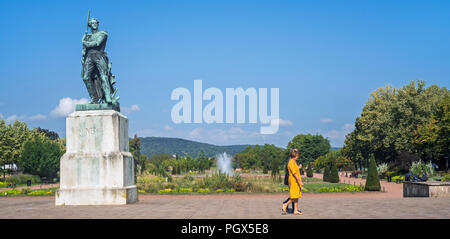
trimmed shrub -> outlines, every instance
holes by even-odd
[[[311,178],[312,176],[313,178],[313,174],[312,163],[309,163],[307,167],[306,172],[307,177]]]
[[[325,182],[329,182],[330,169],[329,164],[326,164],[324,170],[323,177],[323,181]]]
[[[41,183],[39,176],[35,175],[25,174],[21,174],[23,175],[16,175],[8,177],[6,181],[17,185],[22,184],[26,184],[27,182],[27,180],[31,180],[32,184],[36,184]]]
[[[329,174],[329,182],[334,183],[339,183],[340,179],[339,181],[339,176],[338,172],[337,165],[334,161],[331,161],[331,164]]]
[[[365,190],[368,191],[380,191],[381,189],[380,182],[377,170],[376,162],[374,156],[372,155],[370,159],[368,171],[368,175],[366,181]]]

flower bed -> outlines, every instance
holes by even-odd
[[[53,196],[55,192],[56,188],[40,189],[36,190],[32,190],[29,188],[17,189],[13,188],[15,189],[11,189],[3,191],[0,194],[0,196],[4,197],[13,196]]]
[[[152,175],[139,176],[137,185],[139,193],[166,194],[198,194],[221,193],[232,193],[236,192],[247,193],[284,193],[289,192],[289,188],[282,182],[269,177],[248,176],[244,177],[237,175],[231,177],[221,174],[212,174],[214,175],[203,177],[197,177],[195,178],[186,176],[180,177],[174,177],[172,181],[168,182],[163,178]],[[362,188],[363,187],[340,183],[326,183],[317,178],[301,178],[305,185],[302,192],[307,193],[334,192],[358,192],[363,191]]]

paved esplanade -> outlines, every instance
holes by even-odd
[[[296,216],[291,214],[281,215],[281,203],[288,197],[288,193],[280,194],[238,194],[190,195],[139,195],[139,203],[116,206],[54,206],[54,197],[0,197],[0,218],[127,218],[174,218],[178,219],[193,218],[231,218],[270,219],[274,218],[287,219],[315,218],[322,219],[333,218],[352,219],[367,218],[396,219],[425,218],[450,219],[450,197],[442,198],[403,198],[403,185],[382,181],[381,185],[385,192],[333,193],[305,193],[299,202],[304,215]],[[341,175],[339,181],[355,185],[364,184],[366,180],[345,177]],[[313,174],[317,178],[322,178],[322,174]]]
[[[286,198],[288,194],[242,194],[220,195],[140,195],[138,203],[134,204],[115,206],[55,206],[54,197],[18,197],[0,198],[0,218],[143,218],[237,218],[266,219],[279,218],[291,219],[314,218],[441,218],[450,218],[450,198],[409,198],[389,197],[384,193],[367,193],[354,194],[348,193],[337,193],[305,194],[300,201],[300,207],[304,214],[300,216],[289,215],[281,215],[281,202]]]

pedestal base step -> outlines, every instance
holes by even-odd
[[[136,185],[119,188],[90,188],[82,189],[84,188],[61,189],[56,192],[56,199],[55,203],[57,206],[68,205],[120,205],[133,203],[137,202],[138,198],[137,193],[137,189]]]

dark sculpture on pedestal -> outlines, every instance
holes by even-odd
[[[82,77],[90,97],[90,104],[76,105],[76,110],[89,110],[112,109],[120,111],[120,106],[118,101],[119,97],[116,95],[117,91],[114,87],[115,82],[115,77],[111,72],[111,65],[105,51],[105,48],[108,36],[107,31],[102,31],[98,30],[99,22],[96,18],[89,19],[88,15],[88,22],[85,34],[82,39],[83,48],[82,49]],[[91,34],[88,34],[88,28],[91,28]]]

